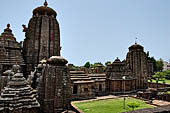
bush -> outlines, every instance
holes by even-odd
[[[138,103],[132,102],[134,103],[128,103],[128,107],[132,108],[134,111],[134,109],[139,107],[141,105]]]

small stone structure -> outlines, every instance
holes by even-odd
[[[72,85],[71,89],[72,87],[72,98],[73,100],[84,99],[88,99],[93,98],[95,97],[95,93],[93,91],[94,87],[93,89],[93,85],[95,81],[91,79],[88,75],[89,74],[85,74],[84,71],[70,71],[70,76]]]
[[[126,68],[126,63],[125,61],[121,62],[120,59],[117,58],[113,63],[108,66],[107,73],[107,89],[109,94],[115,94],[119,93],[120,95],[120,93],[129,92],[129,93],[134,91],[136,90],[135,85],[136,87],[136,81],[135,83],[136,78],[133,78],[133,77],[128,74],[130,74],[129,69]],[[123,76],[125,76],[125,79],[123,79]]]
[[[86,99],[95,98],[95,96],[99,96],[106,95],[106,75],[105,73],[101,74],[103,73],[97,74],[98,73],[94,74],[90,74],[86,73],[83,71],[70,71],[70,74],[72,86],[72,98],[73,100],[77,100]]]
[[[142,91],[137,92],[137,98],[142,98],[148,100],[153,100],[154,99],[166,101],[170,101],[170,95],[166,90],[168,89],[158,89],[151,88],[147,89],[147,90],[142,92]]]
[[[38,96],[41,107],[41,112],[48,113],[60,113],[64,111],[65,110],[69,110],[71,105],[71,85],[69,73],[68,67],[66,66],[67,62],[68,61],[59,56],[51,56],[47,61],[46,67],[45,65],[42,70],[42,74],[39,79],[38,92]]]
[[[106,89],[106,74],[104,73],[97,73],[95,74],[88,74],[89,77],[93,80],[94,80],[93,86],[92,89],[96,96],[102,96],[107,94]]]
[[[17,72],[12,78],[10,82],[8,82],[8,86],[3,89],[1,93],[0,100],[0,113],[39,113],[40,104],[38,102],[35,97],[36,96],[33,90],[27,83],[24,77],[23,78],[23,73]]]

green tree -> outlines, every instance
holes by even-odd
[[[156,61],[157,72],[158,71],[162,71],[163,69],[164,63],[163,65],[163,61],[160,57],[160,59]]]
[[[157,66],[156,59],[154,57],[150,57],[149,54],[149,50],[146,54],[147,58],[147,60],[152,62],[153,64],[154,73],[155,72],[157,72]]]
[[[154,74],[153,77],[154,78],[159,81],[160,80],[165,80],[166,74],[165,72],[156,72],[155,76]]]
[[[133,112],[134,110],[134,109],[139,107],[141,105],[139,103],[131,102],[133,103],[128,103],[128,107],[132,108]]]
[[[165,76],[166,79],[170,79],[170,70],[166,70],[165,72],[164,70]]]
[[[149,62],[150,60],[153,64],[154,72],[162,71],[163,69],[163,60],[161,58],[158,60],[157,61],[154,57],[150,57],[149,55],[149,52],[146,53],[146,55]]]
[[[84,67],[89,68],[90,68],[90,62],[86,62],[84,66]]]
[[[108,61],[104,64],[107,66],[108,64],[112,64],[110,63],[112,62]]]

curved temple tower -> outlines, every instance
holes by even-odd
[[[147,83],[148,67],[148,61],[146,55],[146,53],[144,51],[144,47],[143,47],[140,45],[136,43],[135,44],[129,47],[129,52],[127,54],[126,60],[129,65],[129,67],[131,71],[133,77],[136,78],[136,88],[139,89],[146,89],[147,87]]]
[[[30,74],[30,71],[34,70],[34,67],[38,64],[40,60],[45,59],[47,59],[52,56],[60,56],[60,48],[61,50],[60,43],[60,33],[59,24],[56,18],[57,14],[52,8],[48,7],[48,3],[45,1],[43,6],[38,7],[33,10],[33,16],[30,20],[28,25],[28,29],[24,24],[23,26],[26,38],[24,41],[23,52],[24,54],[24,58],[26,62],[27,70],[27,74]]]

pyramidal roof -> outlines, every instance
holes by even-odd
[[[28,85],[27,84],[27,83],[22,73],[19,72],[17,73],[13,76],[11,80],[8,84],[8,86],[3,89],[1,93],[0,100],[0,111],[3,110],[4,110],[4,103],[9,110],[18,109],[23,109],[21,108],[27,109],[27,108],[29,109],[37,107],[36,108],[40,107],[40,105],[39,104],[35,97],[35,95],[32,88]]]

